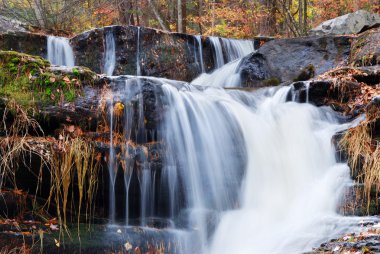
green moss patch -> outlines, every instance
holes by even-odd
[[[82,89],[82,85],[92,83],[96,76],[93,72],[86,68],[74,68],[63,71],[50,68],[50,63],[41,57],[24,54],[12,51],[0,51],[0,96],[4,96],[8,98],[13,99],[20,105],[24,106],[45,105],[54,105],[65,102],[71,102],[81,95]]]

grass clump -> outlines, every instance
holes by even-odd
[[[53,155],[51,159],[51,191],[49,197],[49,202],[54,199],[59,223],[61,229],[65,229],[68,233],[68,226],[67,212],[69,209],[77,214],[78,236],[80,231],[79,227],[81,218],[82,210],[86,216],[86,220],[90,219],[93,212],[93,201],[97,188],[97,184],[99,165],[97,162],[97,154],[92,143],[80,138],[71,139],[67,137],[60,140],[59,146],[60,150],[52,150]],[[74,189],[78,196],[78,202],[75,204],[68,201],[72,198],[71,196]],[[84,200],[87,200],[87,204],[84,210],[83,206]]]
[[[377,200],[380,190],[380,141],[372,135],[373,126],[376,122],[378,117],[380,116],[380,111],[372,112],[368,110],[367,113],[367,119],[355,127],[348,130],[340,141],[340,146],[344,148],[348,155],[348,163],[353,171],[353,175],[357,175],[357,181],[363,183],[364,187],[364,197],[366,198],[367,208],[367,213],[370,210],[371,200],[375,200],[378,206]]]

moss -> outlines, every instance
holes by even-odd
[[[314,77],[315,75],[315,69],[314,65],[310,64],[311,65],[306,66],[301,72],[298,77],[293,80],[294,82],[301,81],[305,81],[310,79]]]
[[[264,85],[267,86],[276,86],[280,84],[282,82],[279,79],[274,77],[274,78],[267,79],[263,81]]]
[[[50,63],[42,58],[12,51],[0,51],[0,96],[5,96],[14,99],[20,106],[32,106],[37,104],[48,105],[54,105],[63,101],[71,102],[75,100],[77,96],[81,94],[83,83],[88,84],[92,84],[96,77],[96,74],[87,68],[76,68],[67,73],[59,72],[55,72],[50,68]]]

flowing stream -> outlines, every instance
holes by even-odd
[[[68,39],[63,37],[49,36],[48,35],[47,42],[47,59],[52,63],[50,64],[56,65],[72,67],[75,65],[74,54]]]
[[[213,47],[213,51],[215,66],[215,70],[211,73],[205,73],[203,70],[201,75],[191,82],[191,84],[196,85],[202,86],[225,87],[239,87],[241,84],[240,74],[238,71],[238,67],[239,67],[244,56],[254,52],[254,42],[247,40],[238,40],[214,37],[210,37],[210,41]]]
[[[137,77],[117,77],[114,82],[115,96],[110,102],[110,118],[111,140],[117,126],[113,111],[114,102],[121,101],[125,106],[123,128],[127,150],[119,159],[124,171],[125,201],[124,225],[149,226],[152,219],[168,220],[166,227],[191,234],[191,240],[182,253],[275,253],[301,253],[354,227],[359,219],[340,216],[337,211],[346,187],[351,184],[348,165],[336,161],[334,146],[331,141],[334,134],[348,128],[352,123],[341,123],[333,111],[327,108],[319,108],[307,103],[297,103],[291,87],[266,88],[251,92],[219,88],[228,83],[232,86],[240,86],[233,82],[240,59],[254,50],[250,42],[244,42],[215,38],[215,54],[221,54],[219,60],[228,62],[210,74],[203,74],[191,84],[182,82],[150,77],[142,77],[137,67]],[[144,126],[146,107],[144,93],[147,87],[159,87],[164,110],[157,140],[164,143],[164,157],[162,161],[162,169],[158,171],[152,167],[148,152],[137,145],[146,143],[152,135]],[[115,186],[117,168],[115,150],[111,141],[109,166],[110,174],[110,224],[119,223],[116,219]],[[137,216],[139,223],[130,223],[132,204],[129,200],[133,175],[137,177],[139,185],[140,208]],[[137,30],[136,66],[140,66],[140,29]],[[138,169],[135,169],[132,156],[139,154]],[[227,58],[223,56],[222,44],[228,54]],[[128,143],[133,136],[138,144]]]

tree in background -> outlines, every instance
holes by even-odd
[[[111,25],[131,25],[151,27],[168,31],[241,38],[247,38],[258,35],[269,36],[280,36],[285,37],[306,35],[308,30],[322,21],[360,9],[364,9],[374,12],[380,12],[378,0],[0,0],[0,14],[25,22],[31,25],[57,32],[64,31],[68,33],[76,33],[96,27]]]

